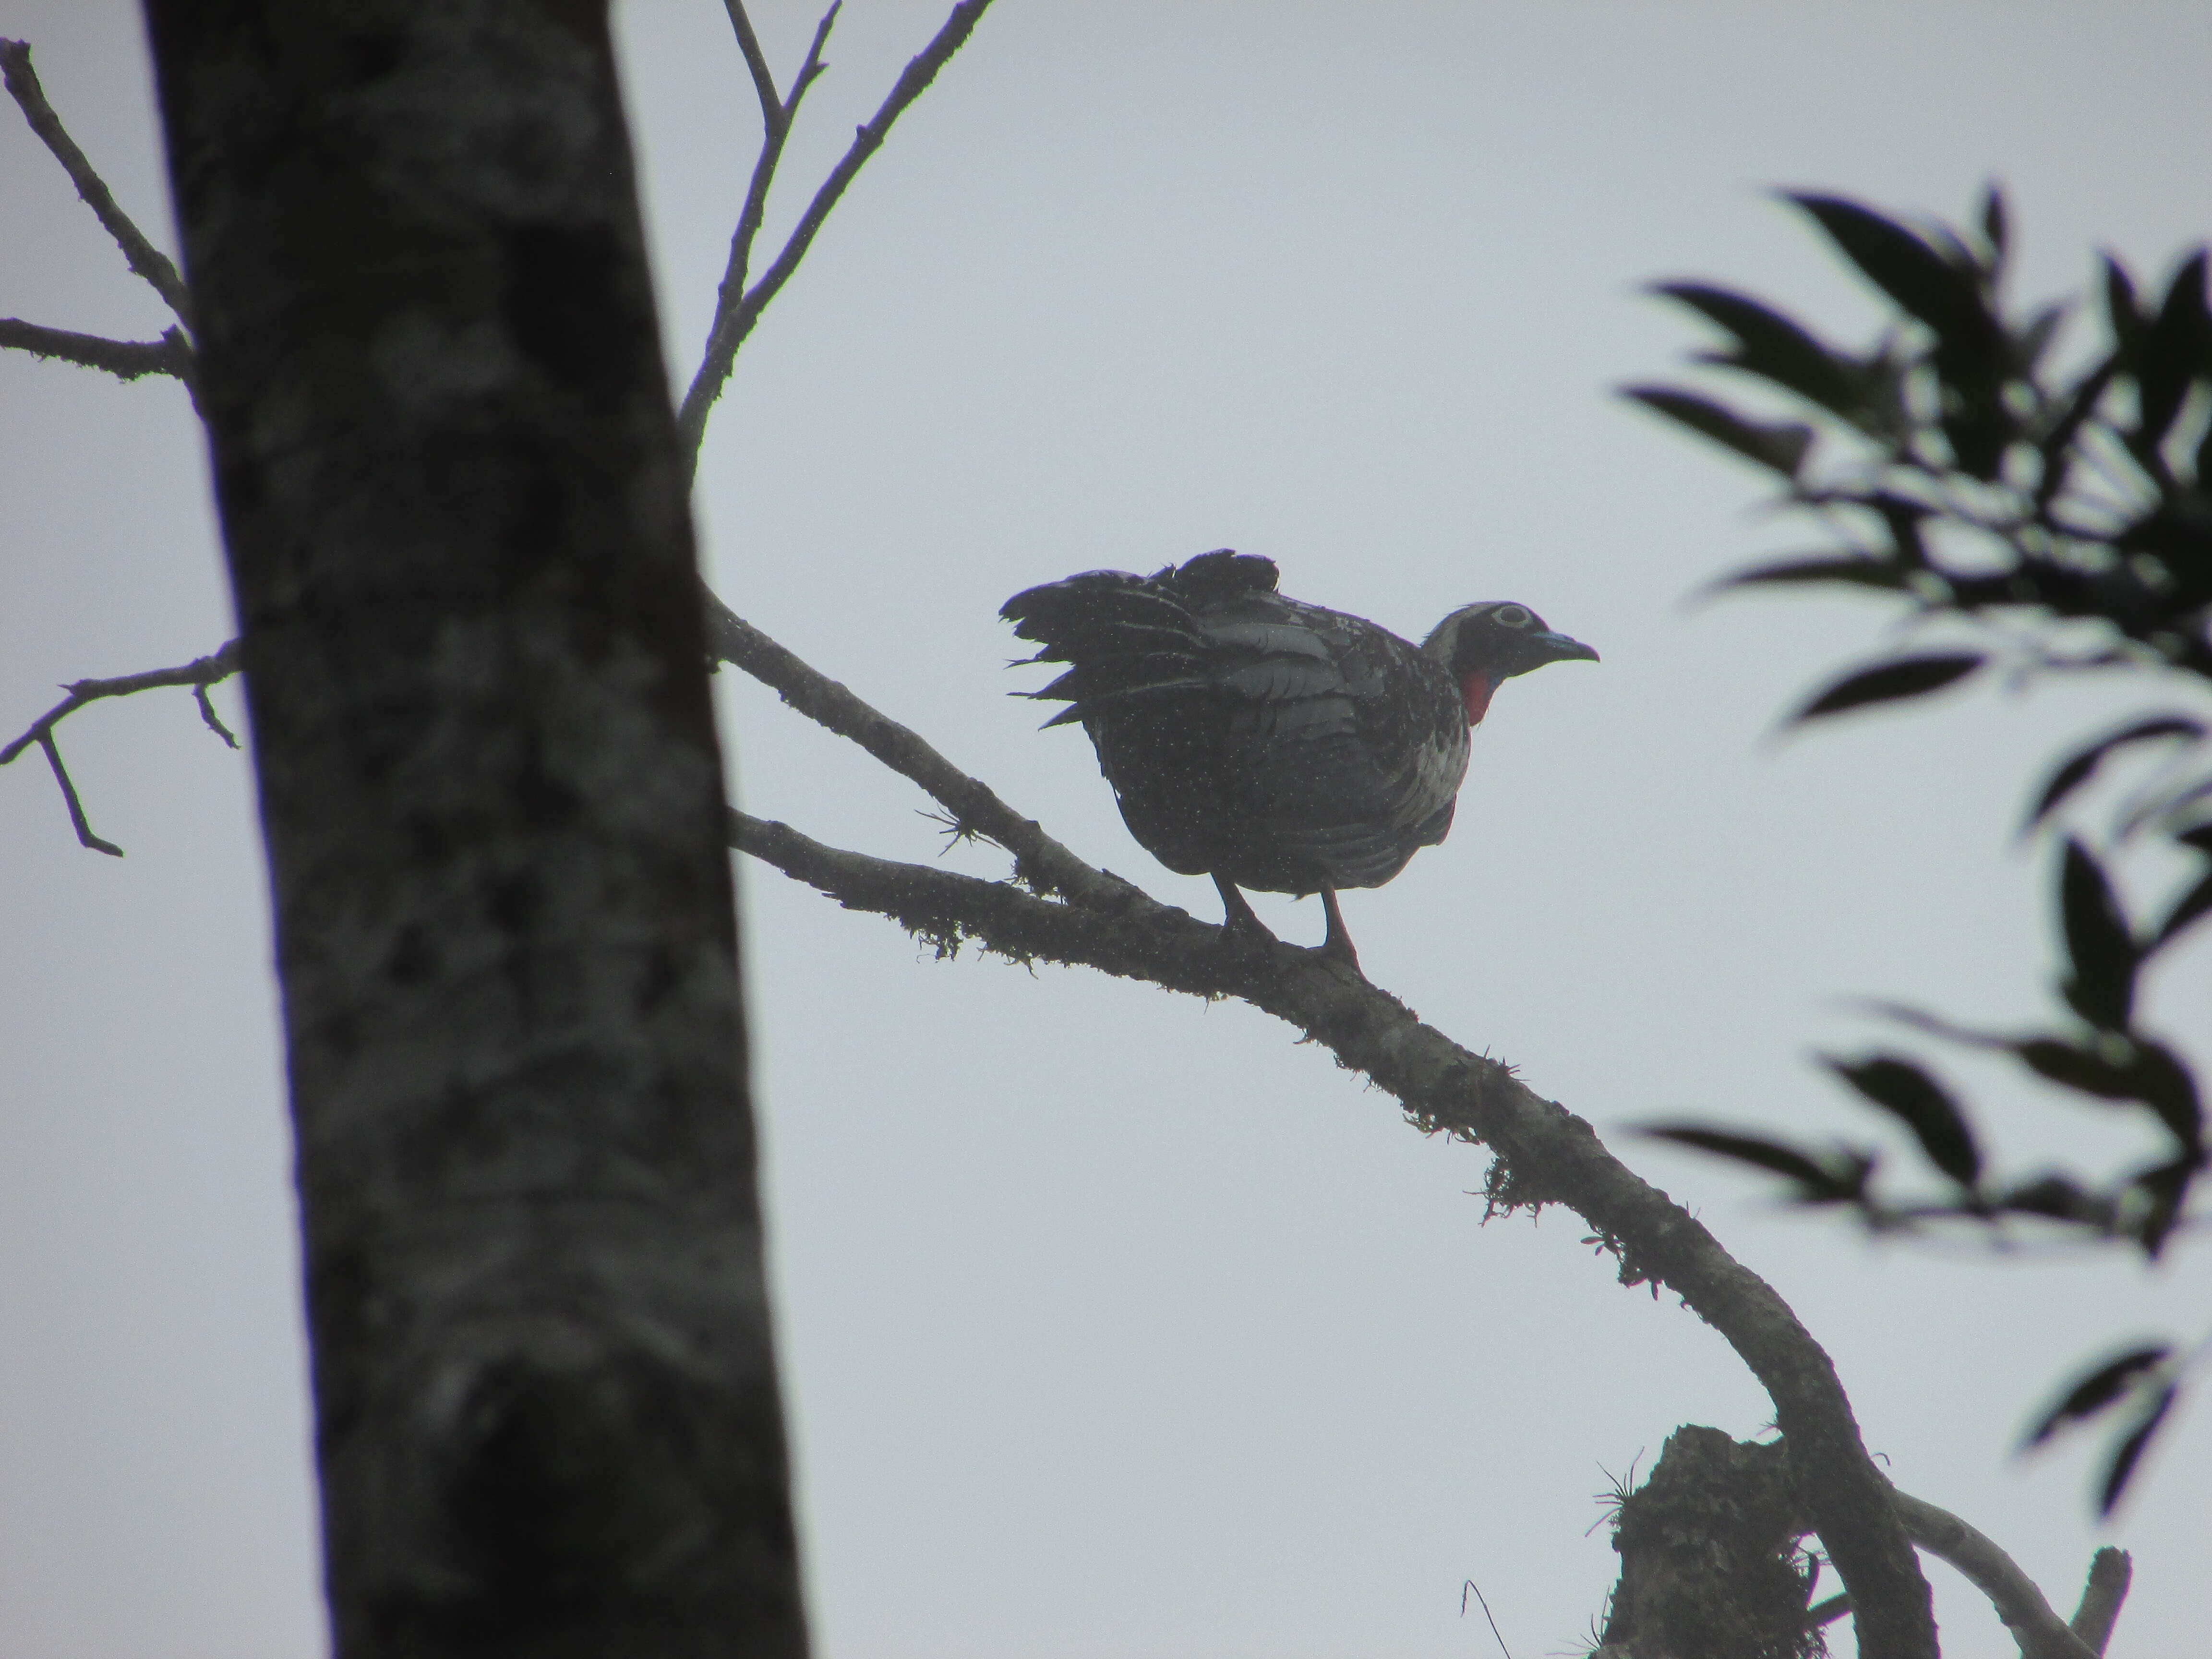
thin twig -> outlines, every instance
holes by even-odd
[[[0,76],[35,134],[61,163],[78,192],[121,249],[131,270],[151,285],[189,329],[193,322],[190,295],[173,264],[152,245],[120,207],[79,147],[70,138],[48,102],[31,63],[31,48],[27,42],[0,40]]]
[[[766,307],[793,274],[837,200],[908,106],[916,100],[971,33],[991,0],[961,0],[927,47],[910,62],[873,118],[858,129],[851,145],[818,190],[775,261],[751,289],[744,291],[737,238],[733,238],[731,269],[738,273],[735,283],[726,276],[702,361],[678,413],[678,428],[685,450],[696,460],[709,412],[731,374],[736,355]],[[763,203],[774,163],[770,146],[780,155],[781,135],[772,133],[765,143],[746,207],[751,211],[756,193]],[[811,78],[804,68],[790,97],[778,107],[793,111]],[[817,27],[815,51],[817,54],[836,9]],[[750,258],[750,240],[742,217],[738,234],[747,238],[743,257]],[[811,54],[809,65],[818,74],[818,61]]]
[[[2075,1635],[2100,1656],[2105,1652],[2131,1583],[2131,1559],[2126,1551],[2109,1547],[2099,1549],[2093,1558],[2081,1601],[2069,1626]]]
[[[787,118],[771,70],[741,0],[726,0],[726,7],[759,98],[765,125],[771,129]],[[817,34],[817,50],[826,33],[829,20],[825,18]]]
[[[1463,1580],[1462,1600],[1461,1616],[1464,1618],[1468,1592],[1471,1591],[1480,1605],[1505,1659],[1510,1659],[1510,1650],[1496,1625],[1494,1618],[1479,1586],[1472,1578]]]
[[[1913,1543],[1946,1560],[1985,1594],[2018,1644],[2024,1659],[2100,1659],[2101,1646],[2092,1647],[2052,1609],[2039,1588],[1999,1546],[1957,1516],[1899,1491],[1893,1500]]]
[[[123,848],[94,834],[77,793],[62,760],[58,748],[50,731],[40,732],[36,739],[46,757],[52,770],[63,793],[72,824],[82,846],[118,858],[125,855]]]
[[[218,716],[210,697],[208,682],[200,682],[193,686],[195,699],[204,724],[216,735],[223,740],[234,752],[240,748],[240,741]]]
[[[204,690],[240,671],[240,641],[233,639],[216,652],[182,665],[106,679],[84,678],[64,687],[70,695],[37,720],[23,734],[0,750],[0,765],[8,764],[32,744],[47,742],[55,726],[78,709],[95,701],[167,687],[194,687],[202,694],[204,716],[212,728],[235,749],[237,742],[204,706]]]
[[[191,687],[204,723],[234,750],[240,742],[219,718],[208,695],[208,688],[239,672],[241,641],[233,639],[216,652],[179,666],[106,679],[83,678],[64,688],[70,694],[0,751],[0,765],[8,764],[34,743],[43,750],[62,793],[73,826],[82,846],[114,856],[124,856],[123,848],[94,834],[81,799],[62,760],[53,732],[61,720],[93,702],[167,687]]]
[[[150,374],[168,374],[191,386],[193,380],[193,354],[181,331],[173,327],[158,340],[140,342],[122,341],[36,325],[13,319],[0,319],[0,346],[106,372],[126,382]]]
[[[766,203],[787,136],[805,94],[823,71],[821,55],[842,2],[837,0],[822,17],[787,100],[776,96],[774,82],[739,0],[726,0],[763,102],[763,137],[735,228],[702,362],[678,416],[684,450],[694,468],[709,409],[732,368],[738,341],[731,341],[726,353],[720,349],[736,315],[743,309],[753,244],[764,218]]]

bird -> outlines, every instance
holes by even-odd
[[[1468,604],[1449,612],[1418,647],[1370,620],[1280,595],[1273,561],[1221,548],[1144,576],[1120,570],[1095,570],[1030,588],[1005,602],[1000,615],[1039,651],[1018,664],[1066,663],[1068,670],[1041,690],[1012,694],[1068,704],[1044,725],[1082,724],[1133,837],[1170,871],[1212,877],[1223,900],[1224,928],[1245,949],[1274,942],[1241,890],[1322,896],[1328,923],[1322,953],[1358,967],[1337,897],[1340,889],[1379,887],[1396,877],[1417,851],[1446,839],[1468,762],[1469,736],[1504,681],[1553,661],[1599,659],[1591,647],[1551,629],[1530,607],[1510,600]]]

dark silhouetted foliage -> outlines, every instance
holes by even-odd
[[[1813,519],[1831,544],[1723,580],[1722,589],[1838,587],[1888,595],[1936,644],[1852,670],[1800,707],[1791,725],[1937,692],[1989,665],[2014,683],[2091,672],[2124,674],[2202,709],[2212,670],[2212,332],[2203,249],[2181,258],[2161,293],[2149,295],[2115,259],[2104,259],[2101,304],[2072,301],[2016,311],[2004,299],[2008,213],[1992,188],[1972,230],[1905,223],[1836,196],[1789,195],[1893,311],[1871,346],[1848,350],[1761,301],[1702,283],[1667,283],[1654,289],[1721,330],[1726,343],[1694,360],[1753,383],[1791,418],[1778,422],[1677,387],[1635,386],[1626,395],[1783,477],[1785,506]],[[1991,1180],[1964,1108],[1922,1064],[1890,1054],[1829,1066],[1864,1099],[1902,1121],[1946,1187],[1937,1197],[1901,1200],[1876,1188],[1873,1152],[1795,1147],[1769,1138],[1676,1123],[1655,1133],[1786,1176],[1803,1203],[1847,1204],[1884,1230],[1960,1222],[2001,1231],[2029,1224],[2128,1243],[2156,1258],[2176,1231],[2207,1159],[2199,1088],[2188,1060],[2136,1022],[2142,978],[2212,910],[2212,748],[2206,719],[2176,708],[2070,746],[2035,793],[2023,831],[2055,842],[2059,1022],[2021,1035],[1971,1030],[1917,1009],[1883,1010],[1901,1024],[1942,1041],[2009,1054],[2029,1072],[2098,1107],[2139,1112],[2160,1144],[2156,1155],[2110,1182],[2056,1170],[2011,1183]],[[2099,1498],[2110,1510],[2176,1398],[2185,1362],[2166,1345],[2136,1349],[2086,1374],[2034,1427],[2031,1444],[2090,1417],[2125,1413]],[[2078,823],[2085,787],[2116,756],[2147,749],[2164,757],[2097,834]],[[2197,873],[2161,909],[2131,908],[2112,872],[2129,861],[2149,865],[2161,852],[2187,860]],[[2054,342],[2078,318],[2100,337],[2054,367]]]

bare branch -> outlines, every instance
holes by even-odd
[[[193,353],[181,330],[173,327],[156,341],[127,342],[44,326],[12,319],[0,319],[0,346],[106,372],[126,382],[150,374],[168,374],[191,386],[193,381]]]
[[[89,702],[159,688],[191,686],[205,724],[234,750],[239,743],[216,714],[206,690],[239,671],[240,642],[234,639],[215,653],[183,665],[107,679],[82,679],[64,687],[70,695],[0,751],[0,765],[6,765],[34,743],[43,750],[64,796],[72,824],[82,846],[120,858],[124,849],[96,836],[90,828],[82,804],[63,763],[53,733],[59,722]]]
[[[214,653],[182,665],[106,679],[85,678],[64,686],[69,696],[37,720],[23,734],[0,750],[0,766],[10,763],[32,743],[46,741],[56,724],[92,702],[161,688],[188,686],[198,689],[204,704],[204,690],[239,672],[240,641],[234,639]],[[204,714],[213,729],[235,749],[236,741],[206,710]]]
[[[241,748],[239,740],[217,715],[209,696],[209,684],[203,682],[193,686],[195,699],[204,724],[213,733],[220,738],[234,751]]]
[[[742,257],[749,260],[750,236],[741,216],[738,235],[746,240],[742,251],[733,237],[730,275],[726,275],[702,362],[678,416],[681,438],[695,461],[709,413],[730,374],[737,353],[766,307],[796,269],[832,208],[904,110],[916,100],[971,33],[991,0],[961,0],[925,50],[912,59],[873,118],[858,129],[850,147],[817,191],[774,263],[750,291],[743,291]],[[835,5],[817,29],[815,46],[782,108],[787,118],[819,70],[818,53],[836,13]],[[746,208],[753,212],[756,195],[763,204],[775,162],[770,146],[780,155],[781,135],[773,132],[764,145]]]
[[[727,1],[763,100],[763,137],[732,239],[702,362],[678,416],[684,452],[695,465],[708,411],[732,367],[738,341],[732,343],[726,356],[718,347],[744,306],[752,246],[764,217],[766,202],[790,127],[806,91],[823,70],[820,57],[842,1],[833,3],[821,20],[787,100],[776,98],[773,79],[738,0]]]
[[[100,837],[93,832],[77,793],[62,760],[58,748],[50,731],[40,732],[36,738],[63,793],[72,825],[82,846],[118,858],[125,855],[123,848]]]
[[[224,648],[174,668],[154,668],[143,675],[123,675],[118,679],[82,679],[64,688],[70,695],[30,723],[32,727],[0,751],[0,765],[5,765],[35,744],[44,750],[56,783],[62,785],[62,799],[69,807],[69,821],[82,846],[120,859],[125,849],[95,836],[62,758],[62,750],[53,739],[53,728],[88,703],[97,703],[102,696],[125,696],[167,686],[190,686],[209,730],[234,749],[239,744],[208,700],[208,688],[239,672],[239,641],[234,638]]]
[[[1893,1500],[1913,1543],[1945,1559],[1987,1595],[2018,1644],[2024,1659],[2100,1659],[2102,1645],[2091,1646],[2051,1608],[2038,1587],[1998,1545],[1955,1515],[1899,1491]]]
[[[121,249],[131,270],[151,285],[189,329],[193,324],[190,295],[173,264],[152,245],[120,207],[81,149],[70,138],[48,102],[31,63],[31,48],[27,42],[0,40],[0,77],[22,111],[32,130],[61,163],[78,192]]]
[[[2109,1547],[2099,1549],[2094,1556],[2080,1604],[2069,1625],[2074,1634],[2095,1654],[2103,1656],[2132,1581],[2131,1557],[2124,1551]]]
[[[887,915],[948,954],[969,941],[1019,961],[1079,964],[1201,997],[1237,997],[1279,1018],[1397,1097],[1417,1128],[1487,1146],[1496,1154],[1488,1194],[1495,1209],[1564,1204],[1584,1218],[1619,1255],[1623,1282],[1665,1284],[1728,1340],[1769,1390],[1813,1523],[1851,1595],[1863,1644],[1870,1653],[1934,1655],[1929,1597],[1884,1480],[1864,1451],[1849,1403],[1827,1357],[1773,1289],[1734,1260],[1695,1218],[1618,1162],[1583,1121],[1533,1093],[1504,1064],[1475,1054],[1419,1020],[1404,1005],[1340,964],[1279,941],[1257,951],[1099,871],[1091,873],[1111,904],[1056,902],[999,883],[828,847],[786,825],[731,813],[732,843],[854,908]],[[849,692],[831,684],[828,707],[850,724]]]
[[[716,659],[736,665],[777,691],[786,704],[864,749],[887,767],[915,782],[946,808],[957,830],[981,836],[1006,848],[1016,860],[1016,878],[1039,894],[1054,894],[1110,912],[1144,894],[1131,883],[1089,866],[1029,819],[1007,806],[987,785],[962,773],[917,733],[884,715],[736,615],[710,592],[707,592],[708,642]]]
[[[726,8],[753,80],[760,102],[765,125],[771,130],[787,118],[780,94],[776,90],[773,75],[741,0],[726,0]],[[817,33],[817,49],[826,33],[829,21],[826,17]]]

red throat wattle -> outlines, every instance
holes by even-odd
[[[1498,684],[1479,671],[1468,673],[1462,683],[1462,698],[1469,726],[1480,724],[1486,714]]]

